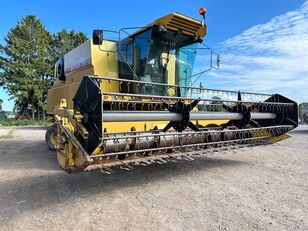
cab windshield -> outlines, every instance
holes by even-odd
[[[173,85],[190,86],[191,84],[191,77],[196,55],[196,51],[198,44],[194,42],[193,38],[182,34],[178,32],[168,31],[160,31],[158,27],[153,27],[134,35],[124,39],[119,42],[118,47],[119,55],[118,59],[119,63],[119,72],[120,78],[134,80],[138,80],[155,83],[161,83]],[[164,88],[153,89],[150,84],[148,87],[144,87],[141,89],[133,89],[134,93],[162,95],[171,95],[170,91]],[[189,90],[181,89],[181,96],[187,96]]]

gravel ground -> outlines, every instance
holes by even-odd
[[[134,230],[272,230],[308,230],[308,125],[302,125],[290,134],[294,137],[274,145],[224,153],[217,154],[195,160],[136,168],[132,171],[117,170],[112,176],[96,172],[69,175],[58,168],[54,152],[47,150],[44,141],[44,128],[18,128],[13,131],[14,138],[0,140],[0,230],[121,230],[125,229]],[[0,136],[11,129],[0,128]]]

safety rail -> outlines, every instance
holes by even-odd
[[[231,99],[229,98],[237,99],[240,92],[243,101],[252,101],[256,102],[259,101],[263,101],[268,98],[272,96],[272,94],[259,93],[247,92],[243,91],[225,90],[216,89],[191,86],[185,86],[170,84],[149,82],[145,81],[133,80],[124,79],[108,77],[104,77],[87,75],[89,77],[98,81],[103,81],[103,80],[111,82],[116,82],[120,85],[120,89],[125,87],[129,93],[134,87],[140,87],[140,92],[144,92],[146,87],[151,87],[153,94],[157,95],[160,91],[156,91],[159,87],[161,92],[167,92],[171,90],[175,93],[182,90],[185,90],[189,92],[191,96],[196,95],[201,95],[201,98],[205,98],[213,100],[217,97],[221,100],[225,98]],[[109,91],[107,92],[112,92],[111,88]]]
[[[227,100],[215,99],[199,98],[168,96],[145,95],[141,94],[119,93],[109,92],[101,92],[102,95],[109,96],[113,97],[113,99],[104,99],[104,102],[108,102],[112,103],[111,105],[118,105],[112,109],[114,110],[118,109],[123,111],[123,107],[129,103],[133,110],[137,110],[137,105],[150,106],[148,109],[155,108],[155,107],[159,110],[164,110],[163,106],[163,102],[172,104],[173,103],[180,100],[190,102],[197,100],[199,101],[198,108],[200,111],[207,110],[206,106],[207,107],[215,108],[216,110],[220,110],[224,109],[224,105],[248,104],[252,105],[256,109],[265,110],[269,112],[276,112],[289,110],[293,110],[294,103],[272,102],[261,102],[249,101]],[[137,99],[149,100],[149,102],[143,101],[138,101]]]

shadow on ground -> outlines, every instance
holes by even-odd
[[[19,141],[13,139],[7,140],[0,142],[0,169],[10,170],[14,171],[15,170],[23,170],[27,171],[36,170],[53,170],[58,169],[58,164],[56,158],[56,153],[48,149],[44,141],[28,140],[17,140]]]
[[[35,210],[42,207],[46,207],[65,202],[65,201],[82,196],[94,195],[104,193],[111,193],[115,190],[128,187],[140,186],[148,184],[154,181],[163,180],[168,181],[168,178],[181,175],[198,171],[205,171],[212,168],[234,167],[246,163],[227,159],[209,158],[204,157],[193,161],[178,161],[177,163],[155,164],[148,166],[139,166],[131,171],[127,171],[118,169],[111,175],[105,175],[99,172],[90,172],[71,175],[58,170],[55,153],[47,150],[45,146],[42,146],[44,142],[30,141],[23,141],[21,149],[25,150],[13,157],[9,152],[5,155],[0,156],[1,168],[5,166],[13,171],[17,163],[24,161],[28,163],[21,167],[26,173],[19,178],[11,180],[2,181],[0,188],[1,201],[0,220],[4,222],[13,219],[13,217],[29,210]],[[31,175],[31,171],[36,168],[40,171],[41,175]],[[7,141],[7,145],[12,145],[14,141]],[[47,170],[55,170],[49,174]],[[17,202],[23,201],[22,204]]]

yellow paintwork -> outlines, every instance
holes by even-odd
[[[53,115],[55,106],[66,107],[71,110],[73,109],[73,99],[84,75],[93,75],[105,77],[119,78],[118,67],[118,59],[116,49],[117,49],[115,41],[104,40],[102,46],[93,45],[92,41],[88,41],[68,53],[64,57],[68,59],[67,67],[65,70],[66,81],[62,81],[56,79],[53,87],[48,92],[48,99],[47,112]],[[204,37],[206,33],[206,26],[204,22],[176,13],[174,13],[158,19],[147,26],[150,27],[157,25],[163,25],[169,30],[181,30],[181,33],[194,37]],[[102,132],[125,132],[133,130],[140,131],[147,131],[156,128],[162,129],[167,125],[168,121],[160,121],[150,122],[123,122],[119,123],[103,122]],[[176,78],[176,56],[170,53],[168,58],[166,54],[162,54],[162,60],[169,58],[167,65],[168,75],[168,85],[174,85]],[[62,159],[63,154],[59,153],[59,161],[66,166],[73,166],[72,146],[69,142],[62,151],[65,153],[66,160]],[[100,85],[101,92],[119,92],[119,85],[117,81],[111,81],[103,80]],[[193,123],[205,126],[209,124],[221,124],[228,121],[220,120],[215,121],[212,120],[208,121],[193,121]],[[62,123],[72,131],[76,130],[66,117],[56,118],[64,122]],[[175,96],[175,88],[170,88],[168,92],[170,96]],[[80,65],[74,66],[74,64],[79,63],[79,57],[87,57]],[[93,153],[100,153],[101,151],[99,146]],[[112,97],[104,95],[103,101]],[[145,29],[141,29],[135,33],[139,33]],[[125,100],[131,100],[127,96]],[[146,102],[150,99],[144,99]],[[135,59],[139,59],[136,55]],[[139,69],[136,65],[135,69]],[[137,65],[138,62],[133,62]],[[135,54],[140,53],[136,51]],[[61,101],[60,105],[57,104]],[[66,101],[60,100],[65,99]]]
[[[84,169],[93,162],[89,155],[104,154],[104,147],[108,147],[103,140],[101,142],[92,153],[87,153],[88,150],[84,150],[86,146],[86,139],[90,137],[88,132],[81,122],[83,115],[79,112],[73,111],[73,100],[79,87],[84,75],[90,75],[100,77],[119,78],[118,67],[117,46],[115,41],[104,40],[102,45],[93,45],[92,40],[88,41],[76,48],[66,54],[64,58],[68,61],[65,68],[66,81],[62,81],[56,78],[54,85],[48,92],[48,99],[47,112],[54,115],[56,125],[58,134],[50,137],[52,143],[56,143],[57,156],[60,167],[69,172],[79,171]],[[140,33],[150,27],[161,26],[169,31],[180,31],[182,35],[190,36],[195,39],[203,38],[206,34],[206,26],[204,22],[177,13],[173,13],[158,19],[128,37]],[[104,122],[104,115],[102,121],[102,137],[107,135],[103,133],[111,133],[135,131],[149,131],[158,129],[161,130],[168,124],[168,121],[128,122]],[[161,55],[162,64],[166,66],[168,75],[167,83],[174,86],[176,82],[176,66],[177,61],[175,55],[166,53]],[[100,82],[100,92],[107,92],[120,93],[119,81],[104,80]],[[273,143],[290,137],[286,134],[276,137],[270,137],[273,135],[265,130],[261,130],[254,136],[258,137],[265,136],[270,138]],[[225,120],[204,120],[202,121],[191,121],[196,125],[202,127],[209,125],[220,125],[229,122]],[[151,99],[143,99],[136,97],[132,99],[129,97],[112,97],[105,94],[101,100],[136,101],[140,100],[147,101],[151,101]],[[135,59],[133,69],[138,70],[140,64],[138,47],[134,48]],[[168,88],[168,96],[174,96],[176,92],[174,88]],[[129,148],[133,147],[136,140],[131,139],[126,142],[133,144]],[[81,142],[77,133],[83,138],[85,142]],[[93,161],[99,160],[96,155]],[[196,107],[193,111],[197,111]]]
[[[292,137],[287,134],[283,134],[279,136],[273,137],[272,138],[272,134],[269,132],[265,130],[261,130],[257,132],[256,133],[256,137],[260,137],[264,136],[267,137],[271,137],[271,142],[276,143],[274,142],[279,142],[279,141]]]
[[[74,166],[73,150],[73,146],[71,142],[67,140],[67,144],[60,148],[59,144],[56,145],[58,145],[57,150],[57,156],[58,162],[61,168],[66,169],[68,165],[69,166]],[[55,115],[56,119],[57,120],[62,122],[64,126],[66,126],[73,131],[74,128],[70,125],[68,118],[57,116],[59,115]],[[59,108],[66,108],[67,106],[67,102],[65,99],[61,99],[59,104]]]
[[[56,145],[57,141],[57,133],[56,132],[52,132],[50,135],[50,143],[54,145]]]
[[[103,123],[103,128],[106,129],[106,132],[116,132],[131,131],[132,126],[133,127],[138,131],[145,131],[152,130],[157,125],[158,129],[162,129],[166,126],[168,122],[164,121],[156,121],[154,122],[120,122],[122,123],[116,122],[107,122]],[[201,121],[198,121],[198,124],[204,126],[211,124],[218,124],[216,125],[222,124],[228,122],[225,120],[205,120]],[[195,124],[196,124],[196,121],[191,121]]]
[[[169,54],[169,57],[167,53],[163,53],[161,56],[161,58],[164,62],[163,61],[162,65],[168,64],[167,65],[166,69],[167,67],[168,79],[168,84],[171,85],[175,85],[175,81],[176,77],[175,78],[176,62],[176,56],[173,54]],[[175,94],[175,90],[174,88],[170,88],[168,89],[168,93],[170,96],[174,96]],[[167,63],[167,58],[169,58],[169,61]]]
[[[117,61],[116,52],[103,52],[99,49],[105,50],[116,51],[116,43],[112,41],[103,40],[104,41],[101,47],[95,45],[91,42],[89,48],[91,51],[91,63],[76,70],[66,73],[66,81],[56,80],[53,87],[48,91],[48,96],[47,113],[53,114],[54,107],[60,102],[60,99],[66,99],[68,108],[73,108],[73,99],[84,75],[93,75],[109,77],[118,78],[118,65]],[[114,81],[107,85],[105,80],[103,85],[102,90],[106,92],[119,92],[118,82]]]
[[[88,161],[82,153],[78,147],[74,146],[73,142],[66,136],[62,134],[61,133],[61,138],[59,142],[60,143],[55,144],[57,145],[57,157],[59,165],[61,168],[69,172],[72,172],[79,168],[84,168],[88,163]],[[63,126],[73,133],[76,128],[73,123],[67,115],[71,113],[66,113],[73,110],[67,109],[67,103],[65,99],[61,99],[59,105],[58,109],[64,110],[64,112],[61,116],[57,114],[55,116],[55,120]]]
[[[278,142],[282,140],[290,138],[291,136],[287,134],[284,134],[276,137],[272,137],[271,141],[272,139],[272,142]]]
[[[118,63],[116,49],[116,42],[114,41],[104,40],[102,46],[93,45],[92,41],[88,41],[81,45],[86,48],[87,43],[90,51],[91,60],[88,64],[79,68],[66,73],[66,81],[55,80],[54,86],[48,91],[48,96],[47,113],[52,114],[54,108],[62,98],[67,99],[68,108],[73,108],[73,102],[72,100],[77,90],[84,75],[93,75],[117,78],[119,77],[118,70]],[[156,20],[147,26],[148,27],[159,25],[163,25],[172,30],[181,30],[182,33],[191,36],[204,37],[206,33],[206,26],[204,22],[177,13],[173,13]],[[169,75],[168,84],[175,84],[175,71],[171,72],[175,67],[175,57],[171,57],[167,67]],[[112,81],[109,85],[105,79],[101,90],[105,92],[119,92],[118,81]],[[174,94],[174,90],[170,88],[169,92],[172,96]],[[77,54],[76,48],[69,52],[70,53],[74,54],[75,51]],[[141,29],[135,33],[139,33],[145,29]]]

